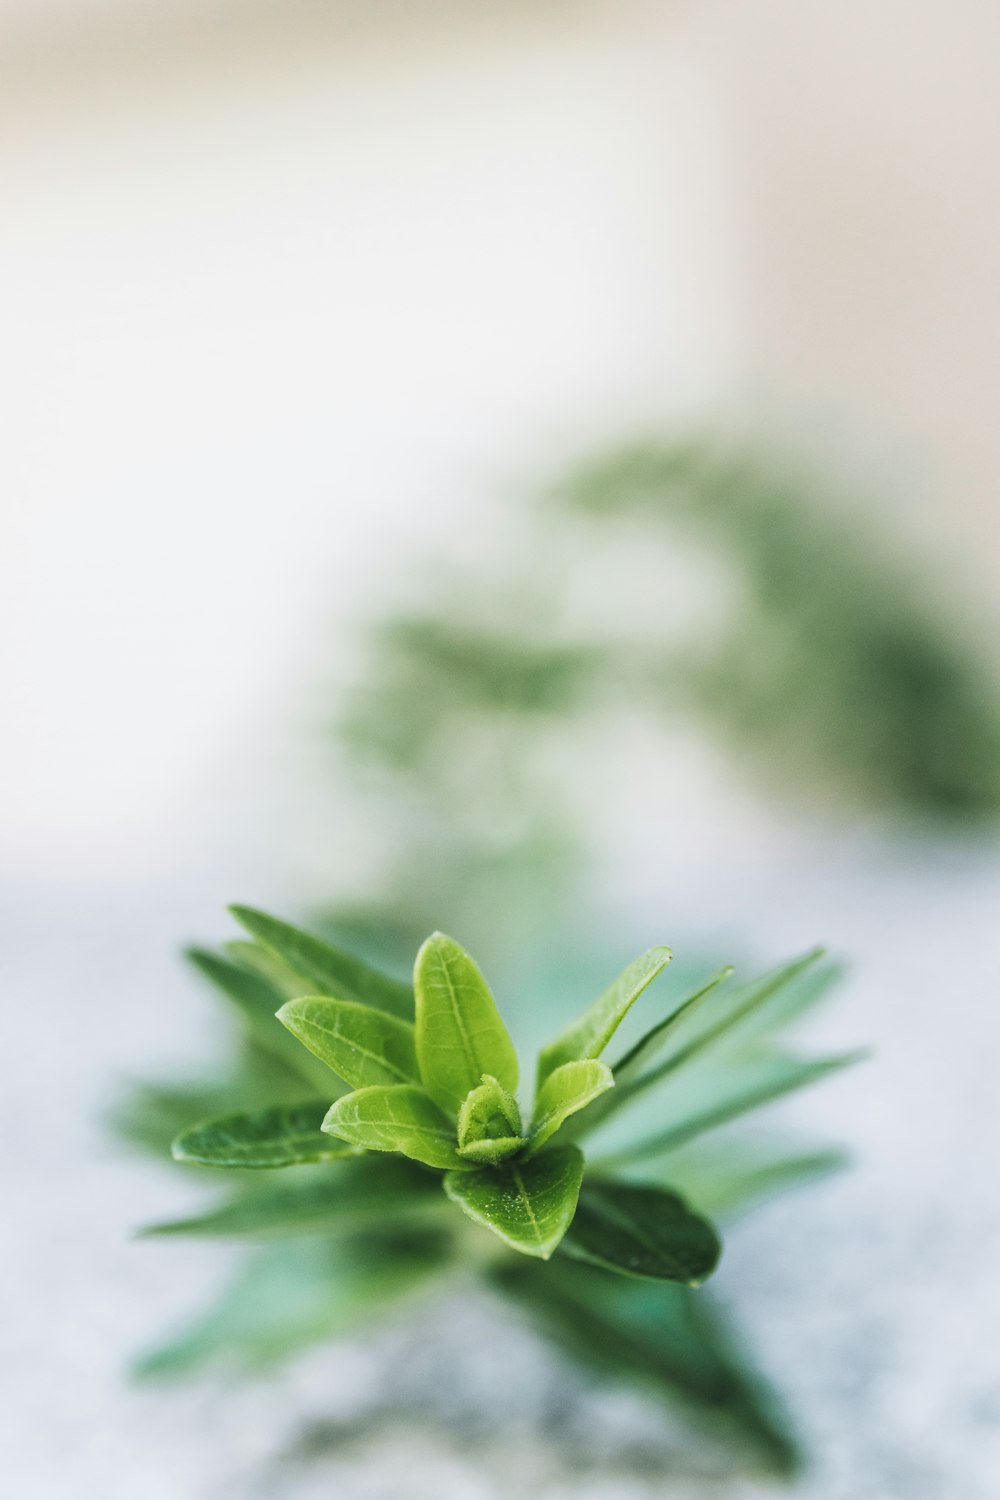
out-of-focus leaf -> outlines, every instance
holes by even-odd
[[[596,1265],[630,1276],[699,1285],[714,1271],[721,1253],[721,1244],[711,1224],[690,1210],[681,1197],[655,1186],[620,1183],[608,1180],[587,1181],[581,1192],[577,1212],[562,1246],[567,1253]]]
[[[234,939],[223,944],[224,951],[231,961],[245,971],[255,976],[268,985],[282,1001],[308,995],[311,991],[309,980],[298,974],[274,954],[259,943],[248,939]]]
[[[546,1332],[579,1358],[618,1379],[643,1384],[685,1407],[703,1421],[749,1440],[770,1469],[782,1474],[794,1473],[800,1461],[797,1446],[773,1397],[727,1335],[707,1293],[669,1282],[651,1282],[618,1276],[560,1255],[547,1266],[513,1257],[490,1268],[490,1275],[502,1291],[523,1303]]]
[[[405,1018],[413,1017],[412,993],[409,986],[378,971],[354,956],[295,927],[256,909],[235,904],[230,910],[240,924],[265,948],[305,979],[320,993],[336,998],[357,1001]]]
[[[312,1168],[292,1181],[271,1179],[204,1213],[187,1218],[151,1225],[140,1232],[142,1237],[189,1235],[216,1237],[289,1237],[351,1229],[367,1224],[384,1226],[402,1216],[435,1211],[441,1203],[437,1179],[399,1160],[371,1157],[362,1161],[340,1161],[327,1172]]]
[[[496,1163],[514,1154],[525,1144],[519,1108],[515,1097],[490,1075],[485,1075],[482,1083],[466,1097],[459,1112],[457,1135],[459,1153],[469,1161],[481,1163]]]
[[[417,1232],[415,1228],[406,1235],[339,1239],[315,1238],[258,1248],[248,1257],[239,1275],[199,1320],[134,1363],[135,1374],[150,1378],[173,1378],[209,1364],[223,1368],[265,1366],[305,1346],[348,1332],[382,1317],[403,1297],[419,1290],[446,1266],[448,1239],[431,1230]]]
[[[530,1151],[533,1155],[555,1134],[569,1117],[586,1108],[615,1084],[612,1070],[604,1063],[595,1058],[564,1063],[548,1074],[537,1095],[530,1133]]]
[[[295,1038],[354,1089],[375,1085],[420,1082],[413,1023],[356,1002],[310,997],[287,1001],[277,1013],[277,1018]]]
[[[671,1122],[655,1133],[602,1158],[600,1164],[602,1170],[665,1154],[706,1132],[760,1107],[788,1093],[818,1081],[827,1075],[864,1060],[868,1052],[859,1051],[813,1060],[803,1060],[778,1054],[765,1054],[758,1058],[749,1058],[743,1067],[736,1069],[726,1088],[719,1086],[702,1109],[689,1115],[671,1115],[671,1094],[664,1094],[664,1108],[661,1114]]]
[[[466,1165],[458,1154],[454,1125],[423,1089],[412,1085],[369,1086],[344,1096],[331,1107],[323,1122],[323,1130],[366,1150],[399,1152],[426,1165],[441,1169],[463,1169]]]
[[[440,1107],[457,1113],[468,1094],[479,1086],[485,1073],[497,1079],[501,1086],[513,1094],[518,1085],[518,1061],[516,1051],[479,967],[458,943],[441,933],[434,933],[422,946],[417,957],[414,976],[416,1003],[416,1046],[424,1085]]]
[[[526,1255],[548,1260],[573,1220],[582,1178],[584,1158],[575,1146],[556,1148],[528,1161],[512,1162],[459,1174],[449,1173],[444,1180],[445,1192],[474,1221],[490,1229],[514,1249]]]
[[[669,1153],[657,1165],[656,1174],[663,1183],[675,1188],[702,1212],[715,1219],[730,1220],[757,1204],[841,1170],[849,1161],[844,1152],[832,1148],[792,1154],[773,1146],[768,1152],[760,1148],[748,1149],[745,1143],[737,1140],[721,1143],[700,1138]]]
[[[188,1128],[177,1137],[172,1148],[175,1159],[218,1167],[273,1168],[326,1160],[357,1154],[351,1146],[320,1130],[328,1107],[325,1101],[289,1107],[276,1107],[253,1113],[225,1116]]]
[[[656,946],[634,960],[586,1012],[541,1052],[538,1064],[538,1087],[558,1067],[567,1062],[598,1058],[633,1004],[672,958],[671,949]]]

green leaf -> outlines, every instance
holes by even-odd
[[[513,1093],[518,1084],[518,1062],[516,1052],[488,987],[477,965],[458,943],[441,933],[435,933],[421,946],[415,965],[416,1043],[422,1078],[429,1093],[440,1106],[457,1114],[469,1092],[479,1087],[484,1073],[496,1078],[502,1087]]]
[[[714,1219],[730,1220],[753,1206],[820,1179],[844,1168],[849,1160],[843,1151],[828,1148],[791,1155],[763,1151],[759,1145],[749,1148],[740,1141],[710,1141],[700,1138],[671,1152],[657,1174],[702,1212]]]
[[[613,1087],[615,1081],[611,1069],[603,1062],[594,1059],[576,1061],[563,1064],[550,1073],[541,1087],[536,1100],[530,1135],[530,1150],[533,1155],[558,1131],[566,1119],[584,1109],[602,1094]]]
[[[569,1146],[549,1151],[529,1161],[508,1163],[459,1174],[449,1172],[443,1181],[446,1193],[472,1220],[492,1230],[513,1249],[525,1255],[548,1260],[560,1242],[574,1217],[583,1173],[583,1156],[576,1147]]]
[[[266,983],[281,1000],[297,998],[310,994],[312,988],[308,980],[293,971],[274,954],[257,942],[247,939],[237,939],[226,942],[223,947],[230,960],[239,967]]]
[[[186,1235],[213,1237],[294,1237],[372,1224],[381,1226],[400,1216],[432,1211],[441,1201],[436,1179],[408,1163],[390,1158],[365,1157],[333,1164],[327,1173],[311,1167],[299,1180],[267,1179],[259,1190],[247,1191],[203,1214],[149,1226],[139,1231],[141,1238]]]
[[[423,1089],[412,1085],[366,1087],[342,1097],[330,1109],[323,1123],[323,1129],[368,1150],[399,1152],[430,1167],[462,1169],[465,1165],[457,1151],[454,1125]]]
[[[383,1084],[420,1083],[416,1056],[414,1028],[411,1023],[356,1002],[311,997],[287,1001],[277,1013],[277,1019],[312,1053],[355,1089]]]
[[[413,1012],[412,992],[409,986],[381,973],[353,955],[265,913],[245,906],[230,906],[231,915],[266,949],[304,978],[321,993],[371,1006],[405,1018],[411,1017]]]
[[[328,1106],[325,1101],[290,1107],[275,1107],[255,1113],[229,1115],[202,1123],[183,1131],[173,1142],[172,1153],[175,1159],[219,1167],[268,1168],[333,1159],[357,1154],[353,1148],[333,1139],[320,1129]]]
[[[866,1059],[868,1051],[859,1051],[813,1060],[803,1060],[779,1054],[767,1054],[748,1060],[723,1089],[719,1089],[710,1102],[700,1109],[685,1115],[678,1114],[666,1128],[601,1160],[601,1168],[623,1165],[669,1152],[702,1134],[756,1109],[786,1094],[816,1082],[828,1075]]]
[[[563,1245],[568,1254],[628,1276],[698,1285],[713,1273],[722,1249],[717,1235],[709,1222],[690,1211],[680,1196],[657,1187],[597,1180],[584,1185],[574,1221]]]
[[[564,1063],[577,1060],[598,1058],[633,1004],[672,958],[671,949],[664,947],[654,947],[632,962],[614,982],[584,1014],[543,1050],[539,1058],[537,1083],[540,1088],[548,1076]]]
[[[517,1100],[492,1076],[484,1075],[482,1085],[471,1091],[462,1104],[458,1118],[458,1150],[463,1157],[474,1162],[498,1162],[516,1153],[525,1143]]]

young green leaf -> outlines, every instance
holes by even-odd
[[[460,1109],[458,1119],[458,1148],[461,1155],[468,1160],[476,1163],[499,1162],[514,1154],[524,1145],[520,1112],[516,1099],[492,1075],[484,1075],[483,1082],[466,1097]]]
[[[671,949],[656,946],[634,960],[586,1012],[543,1050],[539,1058],[537,1082],[539,1089],[549,1075],[565,1062],[598,1058],[633,1004],[672,958]]]
[[[412,1085],[365,1087],[336,1101],[325,1118],[322,1128],[360,1147],[378,1151],[397,1151],[428,1166],[445,1169],[463,1169],[466,1165],[457,1152],[454,1125],[424,1090]]]
[[[371,1006],[408,1019],[413,1015],[412,993],[409,986],[381,973],[353,955],[265,913],[243,905],[235,905],[229,909],[238,922],[266,949],[304,978],[321,993]]]
[[[276,1107],[253,1113],[235,1114],[208,1121],[185,1130],[173,1141],[172,1154],[176,1160],[223,1167],[268,1168],[334,1159],[358,1154],[354,1147],[323,1133],[321,1128],[327,1108],[326,1101],[291,1107]]]
[[[277,1018],[305,1047],[355,1089],[380,1084],[420,1083],[413,1024],[357,1002],[311,997],[289,1000],[277,1012]]]
[[[697,1285],[704,1281],[716,1267],[722,1249],[718,1237],[709,1222],[691,1212],[680,1197],[661,1188],[608,1181],[588,1182],[582,1189],[576,1215],[563,1245],[568,1254],[625,1275]]]
[[[424,1086],[441,1107],[457,1114],[468,1094],[479,1086],[484,1074],[489,1074],[512,1094],[518,1086],[518,1062],[514,1047],[479,968],[458,943],[441,933],[435,933],[420,947],[415,966],[416,1046]]]
[[[530,1151],[533,1155],[558,1131],[566,1119],[585,1108],[614,1085],[612,1070],[602,1061],[592,1059],[564,1063],[547,1076],[537,1096],[530,1134]]]
[[[548,1260],[568,1229],[576,1209],[583,1171],[583,1156],[576,1147],[557,1148],[528,1161],[513,1161],[460,1174],[449,1172],[444,1179],[445,1192],[474,1221],[492,1230],[513,1249],[530,1256]]]

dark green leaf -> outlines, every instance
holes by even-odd
[[[235,1114],[208,1121],[185,1130],[175,1140],[172,1147],[174,1159],[214,1166],[252,1168],[281,1167],[300,1163],[334,1159],[355,1154],[354,1149],[320,1130],[328,1107],[325,1101],[290,1107],[277,1107],[251,1114]]]
[[[416,1056],[414,1028],[411,1023],[357,1002],[308,997],[287,1001],[277,1013],[277,1019],[312,1053],[355,1089],[383,1084],[420,1083]]]
[[[456,1114],[469,1093],[480,1085],[484,1073],[494,1077],[512,1094],[518,1085],[518,1058],[492,995],[477,965],[459,944],[442,933],[435,933],[420,947],[415,966],[416,1028],[417,1053],[425,1087],[438,1104]]]
[[[458,1155],[454,1125],[423,1089],[410,1085],[367,1087],[344,1096],[330,1108],[322,1128],[367,1150],[398,1152],[432,1167],[461,1169],[466,1165]]]
[[[184,1219],[156,1224],[141,1231],[142,1237],[185,1235],[221,1237],[255,1236],[292,1237],[318,1232],[325,1233],[366,1224],[384,1225],[400,1216],[432,1211],[441,1202],[436,1179],[409,1164],[389,1158],[368,1158],[336,1163],[327,1173],[311,1167],[304,1176],[290,1182],[283,1178],[266,1180],[259,1190],[247,1191],[203,1214]]]
[[[672,958],[671,949],[656,946],[634,960],[586,1012],[541,1052],[538,1065],[538,1087],[558,1066],[571,1061],[598,1058],[633,1004]]]
[[[710,1223],[690,1211],[680,1196],[657,1187],[607,1181],[588,1181],[582,1189],[576,1215],[563,1248],[578,1258],[625,1275],[697,1285],[705,1280],[717,1266],[722,1247]]]
[[[249,907],[237,905],[229,908],[238,921],[266,949],[311,983],[310,987],[325,995],[369,1005],[404,1018],[413,1017],[412,993],[409,986],[381,973],[353,955],[267,914]]]
[[[558,1131],[566,1119],[584,1109],[615,1084],[611,1069],[603,1062],[592,1058],[563,1064],[547,1076],[538,1093],[530,1133],[530,1150],[533,1155]]]
[[[448,1195],[474,1221],[490,1229],[515,1250],[530,1256],[548,1260],[572,1222],[582,1179],[583,1159],[577,1148],[570,1146],[546,1152],[530,1161],[508,1163],[459,1174],[448,1173],[443,1184]]]

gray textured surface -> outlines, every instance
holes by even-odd
[[[339,1500],[486,1500],[514,1494],[549,1500],[631,1500],[654,1495],[755,1500],[770,1489],[726,1474],[727,1456],[620,1390],[571,1380],[565,1367],[489,1300],[465,1299],[445,1340],[428,1353],[419,1310],[364,1348],[358,1341],[308,1354],[279,1375],[241,1384],[205,1379],[187,1387],[132,1389],[121,1378],[127,1355],[208,1295],[225,1270],[225,1247],[131,1244],[130,1226],[190,1202],[190,1185],[116,1154],[95,1121],[111,1079],[197,1060],[206,1044],[204,1004],[171,957],[178,936],[218,926],[199,893],[139,889],[80,900],[68,892],[4,892],[2,1100],[17,1159],[8,1162],[2,1234],[5,1291],[0,1370],[9,1492],[24,1500],[65,1494],[114,1500],[303,1500],[335,1494]],[[996,1077],[1000,1024],[995,946],[1000,860],[987,850],[861,849],[773,848],[750,882],[739,860],[694,871],[670,900],[676,927],[708,942],[713,934],[697,912],[739,912],[734,930],[766,960],[823,936],[853,958],[853,976],[813,1033],[816,1042],[873,1042],[877,1060],[786,1108],[801,1127],[852,1144],[860,1163],[847,1177],[772,1206],[732,1232],[716,1290],[731,1306],[813,1452],[813,1471],[793,1488],[797,1500],[995,1500],[1000,1463],[998,1111]],[[459,1374],[447,1375],[443,1352],[454,1355]]]

